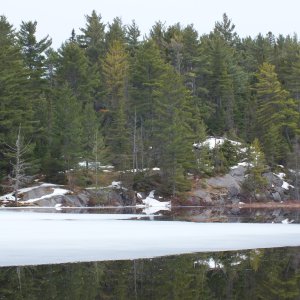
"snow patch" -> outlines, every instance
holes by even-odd
[[[294,188],[294,186],[290,184],[285,181],[283,181],[282,188],[286,190],[289,190],[289,188]]]
[[[241,143],[236,141],[230,140],[226,138],[222,138],[208,137],[204,142],[200,143],[195,143],[192,145],[196,148],[200,148],[202,146],[208,146],[211,150],[218,146],[221,146],[225,141],[229,141],[232,145],[239,146],[241,146]]]
[[[122,182],[120,181],[114,181],[111,183],[111,187],[120,189],[121,187]]]
[[[294,222],[294,220],[289,220],[288,218],[281,221],[283,222],[280,223],[285,224],[290,224]]]
[[[142,200],[143,204],[148,207],[169,207],[171,206],[171,202],[170,201],[164,202],[159,201],[155,199],[154,200],[154,195],[155,191],[154,190],[149,193],[148,197]]]
[[[272,173],[281,179],[285,178],[286,176],[286,174],[282,172],[281,172],[277,174],[276,173]]]
[[[147,207],[143,208],[142,213],[146,214],[147,215],[152,215],[157,213],[161,211],[170,211],[170,207],[162,206],[150,206],[152,207]]]
[[[29,192],[40,187],[55,187],[60,186],[60,185],[48,183],[42,183],[42,184],[30,187],[24,188],[18,190],[18,194],[21,194]],[[0,197],[0,200],[9,200],[14,201],[15,199],[13,191],[12,193],[9,193]],[[18,200],[20,199],[19,197]],[[24,201],[27,202],[29,201]]]
[[[152,168],[153,171],[160,171],[160,168],[156,167]]]
[[[69,190],[60,188],[54,188],[52,193],[50,194],[45,195],[41,197],[27,200],[23,201],[18,201],[21,203],[33,203],[40,200],[50,198],[56,196],[61,196],[69,193],[73,193]]]
[[[206,259],[194,261],[194,268],[198,265],[204,265],[208,267],[210,269],[223,269],[224,267],[224,265],[220,262],[216,260],[213,258],[208,258],[210,259]]]
[[[234,166],[233,166],[229,169],[233,170],[236,169],[240,166],[245,167],[253,167],[253,164],[246,162],[242,162],[238,163],[238,165]]]

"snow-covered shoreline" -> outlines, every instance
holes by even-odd
[[[201,223],[161,221],[123,220],[134,217],[138,218],[144,215],[115,215],[67,214],[0,212],[0,224],[1,228],[0,241],[0,266],[36,265],[75,262],[133,259],[197,252],[222,251],[291,246],[300,246],[300,225],[294,224],[259,224]]]

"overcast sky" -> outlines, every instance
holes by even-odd
[[[49,1],[35,0],[2,0],[0,8],[0,14],[5,15],[10,23],[18,30],[21,21],[37,20],[38,24],[37,34],[38,39],[48,35],[52,38],[54,48],[59,47],[70,35],[73,27],[78,34],[80,28],[85,26],[85,15],[90,15],[93,9],[100,13],[104,23],[110,22],[117,16],[122,18],[124,24],[129,24],[134,18],[143,35],[147,34],[154,23],[159,20],[166,22],[166,25],[172,25],[177,22],[185,25],[193,23],[196,30],[201,34],[211,31],[216,21],[221,21],[224,11],[236,26],[237,33],[242,37],[250,35],[254,37],[260,32],[264,34],[271,31],[276,35],[281,33],[285,35],[295,33],[300,34],[300,0],[184,0],[150,0],[146,1],[142,0],[53,0]]]

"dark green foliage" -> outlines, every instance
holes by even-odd
[[[58,84],[63,85],[67,83],[71,90],[74,96],[81,102],[83,106],[87,103],[91,103],[91,98],[92,88],[90,76],[94,74],[89,74],[88,61],[87,57],[85,55],[84,50],[80,48],[79,44],[75,41],[72,41],[65,43],[59,51],[60,58],[58,67],[57,72],[57,78]]]
[[[284,161],[286,154],[289,150],[291,138],[293,137],[298,130],[299,114],[295,100],[289,97],[289,93],[282,88],[276,74],[274,66],[264,63],[259,70],[257,76],[258,82],[256,83],[257,99],[257,126],[260,128],[259,135],[264,151],[267,156],[267,160],[272,164],[279,161]]]
[[[18,33],[13,29],[4,16],[0,17],[0,158],[1,176],[7,176],[11,170],[8,160],[4,158],[4,145],[15,141],[17,129],[21,123],[24,139],[32,141],[32,159],[40,162],[40,168],[45,175],[54,178],[67,169],[76,166],[79,160],[91,161],[106,160],[109,151],[109,161],[121,170],[133,168],[135,173],[160,167],[160,177],[166,193],[173,194],[189,189],[188,173],[204,176],[226,172],[241,159],[240,154],[229,141],[211,151],[206,146],[193,150],[192,143],[202,143],[207,135],[227,136],[249,144],[259,138],[267,163],[273,166],[285,163],[295,147],[295,140],[299,134],[300,90],[300,46],[296,36],[275,36],[271,33],[240,39],[230,18],[225,13],[221,21],[217,22],[210,33],[199,36],[193,25],[183,26],[179,23],[168,26],[160,21],[155,23],[146,37],[142,41],[138,26],[133,20],[131,24],[123,24],[120,17],[105,25],[100,14],[93,10],[90,15],[85,16],[86,23],[79,36],[74,31],[57,52],[50,48],[51,39],[47,36],[40,40],[36,39],[37,22],[22,22]],[[95,159],[95,144],[99,150]]]
[[[115,42],[117,41],[121,43],[124,43],[126,39],[126,29],[122,22],[122,21],[119,17],[115,17],[117,18],[114,18],[112,23],[108,25],[108,30],[106,33],[106,45],[107,49]]]
[[[266,170],[266,164],[264,155],[261,150],[260,145],[258,139],[256,138],[247,151],[247,157],[248,169],[247,173],[248,175],[246,179],[243,183],[243,187],[244,191],[250,195],[256,200],[256,194],[262,191],[266,188],[267,184],[267,180],[262,175]]]
[[[28,78],[29,74],[25,67],[22,58],[21,50],[18,45],[15,34],[13,29],[4,16],[0,16],[0,21],[0,105],[1,112],[0,115],[0,168],[1,176],[7,176],[10,171],[9,161],[4,159],[5,145],[8,144],[13,144],[16,140],[18,129],[21,124],[22,128],[22,134],[25,140],[32,139],[35,129],[39,126],[38,122],[34,117],[34,94],[31,93],[31,87]]]
[[[82,124],[81,105],[72,94],[71,89],[65,84],[58,92],[56,96],[56,101],[55,105],[56,109],[53,132],[53,155],[55,155],[55,158],[61,161],[64,170],[68,170],[74,167],[74,165],[78,162],[83,150],[82,136],[83,134],[82,128]]]
[[[105,53],[105,26],[101,20],[101,15],[97,15],[96,11],[93,10],[91,15],[86,15],[86,27],[81,29],[84,35],[79,36],[80,46],[86,49],[86,54],[89,60],[93,64],[98,63],[99,59],[104,57]]]
[[[223,153],[222,154],[226,162],[226,165],[229,167],[236,165],[241,159],[239,151],[240,151],[239,148],[241,147],[236,146],[229,141],[225,139],[224,143],[221,145],[219,151]]]

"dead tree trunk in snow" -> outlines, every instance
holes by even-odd
[[[29,148],[29,143],[25,145],[23,143],[21,133],[21,126],[20,124],[17,137],[16,142],[14,146],[7,145],[9,151],[9,155],[11,159],[12,171],[12,175],[11,177],[13,190],[13,194],[15,199],[15,203],[17,204],[18,198],[18,191],[22,182],[24,181],[25,173],[25,171],[28,167],[28,162],[27,164],[24,158],[25,154],[28,152]]]

